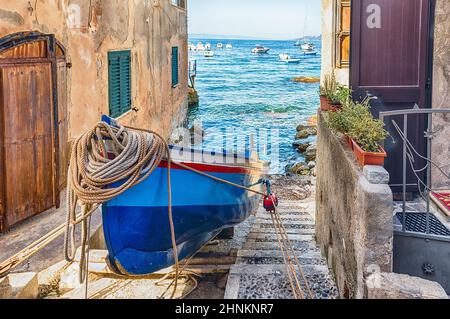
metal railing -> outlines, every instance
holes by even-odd
[[[450,180],[450,177],[444,172],[443,167],[432,161],[432,144],[437,132],[433,130],[433,115],[440,114],[450,114],[450,109],[419,109],[417,106],[412,109],[380,112],[379,119],[384,122],[386,118],[397,116],[403,116],[403,128],[401,128],[396,121],[392,119],[392,124],[403,142],[403,161],[402,165],[403,181],[402,185],[394,185],[397,186],[402,186],[403,203],[402,210],[402,232],[406,233],[409,232],[407,228],[407,190],[408,186],[417,186],[419,192],[426,202],[426,218],[425,235],[431,237],[436,237],[435,234],[431,234],[430,225],[434,217],[431,212],[431,195],[433,191],[431,183],[431,170],[433,166],[436,168]],[[423,134],[427,141],[427,152],[426,156],[419,153],[413,144],[408,140],[408,119],[412,116],[418,116],[421,115],[427,116],[427,127]],[[417,184],[408,184],[407,174],[408,172],[408,161],[418,182]],[[426,165],[423,168],[415,169],[414,162],[415,157],[425,161]],[[419,174],[426,171],[426,182],[420,178]]]

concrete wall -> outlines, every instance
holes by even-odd
[[[133,106],[140,110],[131,111],[118,118],[125,124],[153,129],[168,137],[174,127],[184,120],[187,107],[187,72],[188,68],[187,43],[187,17],[186,10],[172,5],[170,0],[143,1],[139,0],[39,0],[35,1],[19,0],[0,0],[0,37],[16,32],[29,31],[36,31],[55,34],[56,38],[66,47],[69,61],[74,65],[69,71],[69,137],[73,138],[96,123],[102,114],[109,114],[108,97],[108,74],[107,51],[132,50],[132,94]],[[181,58],[180,63],[180,85],[175,88],[171,86],[171,46],[179,46]]]
[[[392,272],[393,218],[393,196],[388,184],[388,174],[382,167],[375,167],[375,174],[371,176],[366,176],[358,165],[352,152],[343,139],[335,135],[328,127],[324,119],[324,115],[320,112],[318,122],[319,135],[318,133],[316,208],[316,238],[336,277],[341,296],[345,298],[361,298],[365,296],[364,280],[372,272]],[[384,177],[375,184],[375,179],[380,176],[379,171]]]
[[[349,85],[349,68],[335,68],[334,63],[334,15],[334,11],[336,0],[322,0],[322,72],[322,82],[325,75],[331,74],[334,70],[336,77],[337,81],[344,85]]]
[[[433,100],[432,107],[439,109],[450,109],[450,12],[450,1],[446,0],[436,0],[436,7],[435,33],[434,48],[433,79]],[[434,160],[440,165],[450,165],[450,115],[438,115],[433,118],[434,124],[434,129],[439,131],[437,138],[433,142],[432,155]],[[436,168],[433,168],[432,177],[433,187],[450,189],[450,181],[443,176]],[[446,166],[445,171],[450,176],[450,166]]]

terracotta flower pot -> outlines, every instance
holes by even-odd
[[[329,111],[330,109],[330,101],[327,97],[323,96],[320,96],[320,107],[321,111]]]
[[[367,165],[369,165],[384,166],[384,162],[387,155],[386,151],[380,146],[380,152],[365,152],[352,138],[353,151],[356,157],[359,164],[363,167]]]
[[[349,148],[353,150],[353,143],[352,139],[348,136],[344,134],[344,137],[346,142],[349,147]]]
[[[329,105],[329,110],[333,112],[336,112],[342,108],[342,104],[338,103],[336,104],[332,104],[330,100]]]

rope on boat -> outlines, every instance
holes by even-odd
[[[175,264],[175,278],[179,277],[179,263],[172,212],[171,175],[171,156],[169,146],[158,133],[148,130],[139,130],[122,126],[111,126],[104,122],[100,122],[92,129],[83,134],[75,140],[72,150],[69,168],[67,194],[68,208],[66,230],[64,245],[65,259],[71,263],[75,257],[75,226],[81,224],[82,233],[80,267],[80,283],[87,279],[86,273],[87,265],[85,256],[88,237],[88,219],[94,211],[92,209],[93,205],[99,205],[113,199],[144,180],[153,173],[165,156],[168,163],[167,179],[168,183],[168,213]],[[77,206],[81,206],[82,214],[80,219],[75,218]],[[106,148],[105,140],[111,140],[110,149]],[[173,293],[171,299],[175,295],[177,287],[176,279]],[[114,160],[108,157],[111,151],[114,155]]]
[[[154,131],[122,126],[111,126],[104,122],[100,122],[94,128],[77,138],[73,145],[68,173],[67,202],[68,207],[66,223],[30,245],[20,252],[0,265],[0,277],[8,272],[13,268],[41,250],[52,241],[61,235],[65,227],[64,250],[65,257],[68,262],[73,262],[75,258],[75,226],[81,224],[82,231],[79,282],[88,281],[86,250],[89,233],[89,223],[91,215],[104,203],[118,196],[141,182],[151,175],[165,157],[168,164],[167,176],[168,186],[168,212],[175,265],[175,273],[174,280],[168,285],[167,290],[174,286],[171,298],[175,296],[179,279],[187,264],[180,270],[172,211],[171,174],[171,167],[172,163],[180,167],[216,181],[263,196],[268,194],[252,189],[253,186],[244,186],[227,181],[195,169],[181,163],[175,163],[171,158],[170,149],[163,137]],[[291,287],[295,298],[304,298],[304,293],[297,275],[297,268],[309,297],[313,297],[307,281],[277,209],[273,201],[274,209],[271,216],[278,240],[279,246],[285,262]],[[109,159],[104,140],[112,140],[114,159]],[[81,206],[81,214],[76,216],[77,206]],[[197,274],[187,274],[187,278]],[[115,183],[119,186],[112,187]],[[196,280],[191,278],[196,285]]]

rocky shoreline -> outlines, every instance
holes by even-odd
[[[311,176],[316,176],[317,137],[317,125],[314,117],[308,121],[308,124],[301,124],[296,127],[296,132],[295,139],[293,143],[293,146],[299,154],[298,158],[290,163],[285,167],[285,171],[288,176],[292,175]]]

